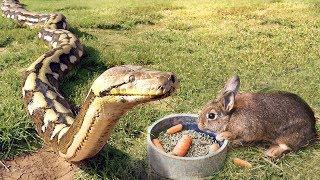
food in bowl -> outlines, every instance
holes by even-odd
[[[195,126],[184,126],[180,124],[173,126],[167,130],[160,132],[158,137],[153,139],[153,144],[161,150],[172,155],[183,157],[195,157],[204,156],[210,153],[214,153],[218,151],[220,147],[219,143],[212,134],[210,137],[210,135],[200,131],[199,129],[191,128]]]

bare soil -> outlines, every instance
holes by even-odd
[[[21,179],[25,180],[32,179],[32,180],[61,179],[65,180],[72,179],[74,173],[78,168],[77,166],[66,161],[62,158],[56,153],[50,151],[44,148],[42,148],[34,153],[28,155],[12,158],[14,159],[4,160],[0,162],[0,179],[7,180],[12,180]]]

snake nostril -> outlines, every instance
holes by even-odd
[[[176,79],[174,75],[172,75],[171,74],[170,79],[173,83],[177,80]]]

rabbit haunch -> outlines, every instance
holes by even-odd
[[[237,75],[228,81],[216,100],[210,101],[202,110],[199,116],[199,129],[213,131],[218,133],[217,140],[226,139],[232,140],[234,144],[240,144],[252,142],[263,141],[271,143],[270,148],[266,151],[266,155],[273,158],[281,156],[285,151],[296,150],[306,145],[312,140],[316,138],[315,118],[314,113],[308,104],[301,98],[297,95],[287,92],[257,93],[238,93],[238,89],[241,81]]]

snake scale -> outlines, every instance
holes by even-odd
[[[27,68],[23,76],[24,82],[22,90],[24,104],[35,125],[36,130],[41,138],[62,157],[69,161],[79,161],[96,155],[102,148],[106,144],[112,130],[122,115],[132,108],[139,104],[163,98],[169,96],[174,92],[178,85],[177,77],[173,73],[156,71],[146,69],[140,66],[126,65],[114,67],[107,70],[98,77],[93,83],[79,111],[76,111],[70,103],[62,95],[59,89],[59,80],[69,72],[80,60],[83,55],[84,50],[79,40],[74,34],[67,30],[68,26],[65,16],[59,13],[46,14],[34,13],[26,10],[22,4],[17,0],[4,0],[1,5],[1,9],[5,17],[13,19],[23,26],[28,26],[40,28],[39,37],[45,41],[50,45],[51,49],[40,57]]]

